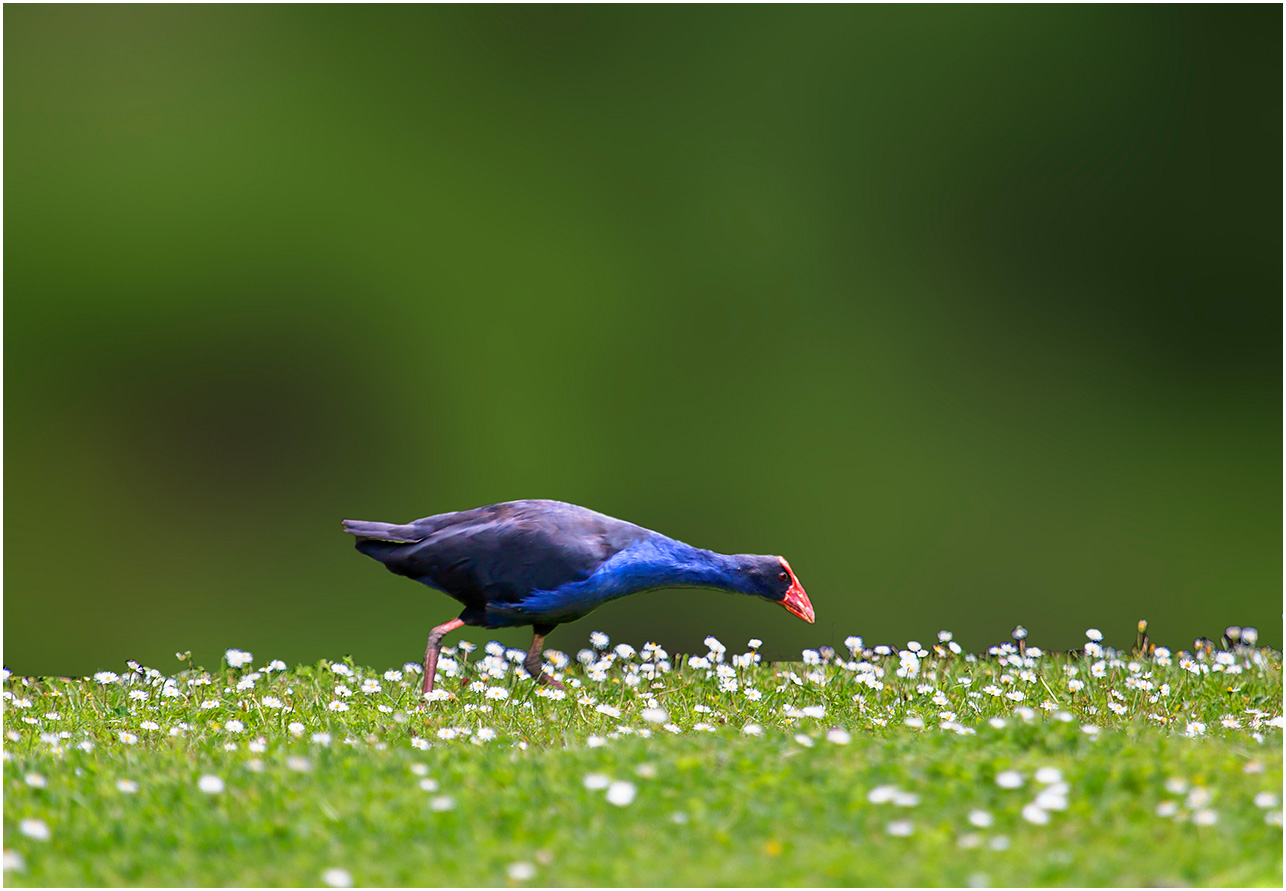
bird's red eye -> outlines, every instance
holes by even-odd
[[[779,579],[783,581],[787,580],[788,576],[786,572],[782,572],[780,573],[779,574]]]

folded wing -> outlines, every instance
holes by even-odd
[[[533,591],[551,591],[589,578],[607,559],[649,533],[643,528],[580,507],[552,501],[513,502],[425,518],[402,526],[367,524],[387,528],[350,530],[346,520],[345,529],[359,535],[358,550],[385,564],[392,571],[443,591],[474,610],[484,610],[487,604],[521,603]]]

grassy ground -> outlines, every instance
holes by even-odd
[[[1115,653],[1089,641],[1087,650],[1060,656],[1010,644],[976,656],[960,654],[949,639],[888,651],[851,638],[839,651],[805,652],[803,663],[768,665],[721,647],[693,660],[603,646],[571,657],[548,653],[550,667],[569,684],[564,699],[522,677],[516,653],[455,650],[440,668],[441,686],[452,698],[418,701],[419,678],[409,667],[386,671],[328,662],[291,669],[234,651],[213,673],[185,664],[172,676],[146,668],[76,680],[7,677],[4,686],[4,870],[8,885],[1280,885],[1282,880],[1282,654],[1226,641],[1196,653]]]

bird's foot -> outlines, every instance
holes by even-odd
[[[538,683],[545,685],[554,687],[556,689],[565,691],[566,689],[565,685],[560,681],[549,675],[542,672],[539,676]]]

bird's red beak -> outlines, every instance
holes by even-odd
[[[810,624],[815,622],[815,615],[813,607],[805,591],[785,558],[779,557],[780,562],[790,577],[791,585],[781,603],[789,611]]]

